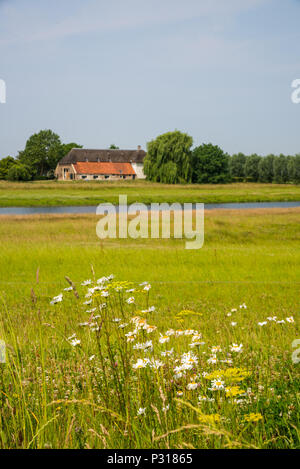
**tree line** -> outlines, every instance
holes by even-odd
[[[300,183],[300,154],[293,156],[282,154],[278,156],[271,154],[265,157],[256,154],[248,155],[241,153],[230,155],[222,150],[219,146],[208,143],[193,148],[193,138],[185,133],[177,130],[160,135],[147,144],[147,154],[144,161],[144,171],[149,181],[173,184],[178,183],[213,183],[246,182],[281,183]],[[60,137],[51,130],[43,130],[34,134],[27,140],[24,150],[19,152],[16,158],[9,156],[0,160],[0,179],[27,181],[37,179],[54,179],[54,171],[58,162],[62,158],[73,148],[82,148],[82,146],[75,143],[62,143]],[[111,145],[111,148],[117,149],[117,145]]]
[[[24,150],[20,151],[16,158],[8,156],[0,160],[0,179],[5,179],[15,181],[26,181],[38,179],[54,179],[54,171],[59,160],[65,156],[73,147],[82,148],[82,146],[75,143],[62,143],[60,138],[57,134],[50,130],[43,130],[32,135],[27,141]]]
[[[241,153],[230,155],[226,153],[218,146],[211,143],[203,144],[192,149],[193,141],[192,137],[179,131],[164,133],[147,144],[147,155],[144,161],[144,171],[148,179],[152,181],[172,184],[177,183],[217,183],[240,182],[285,183],[300,183],[300,154],[293,156],[282,154],[278,156],[272,154],[265,156],[254,154],[248,156]]]

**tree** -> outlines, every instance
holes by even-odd
[[[282,153],[281,155],[274,158],[273,165],[274,178],[274,182],[279,183],[286,183],[288,180],[288,174],[287,159]]]
[[[289,180],[297,184],[299,184],[300,182],[300,154],[298,154],[293,157],[290,157],[288,161],[288,166]]]
[[[197,183],[221,183],[228,182],[230,178],[229,171],[229,156],[218,146],[210,143],[208,144],[203,144],[194,149],[192,155],[192,166],[193,170],[192,177],[192,182]]]
[[[144,172],[149,180],[154,181],[168,183],[189,182],[191,179],[191,168],[190,163],[191,147],[193,143],[192,137],[186,134],[176,130],[176,131],[166,133],[159,136],[154,140],[150,141],[147,145],[147,155],[144,161]]]
[[[55,167],[54,167],[50,169],[55,169],[57,163],[58,163],[59,159],[63,158],[66,155],[74,148],[82,148],[82,145],[76,144],[78,143],[70,142],[72,143],[62,144],[61,145],[60,153],[60,157],[58,160],[55,165]]]
[[[7,179],[13,181],[28,181],[32,179],[30,169],[25,165],[19,162],[14,163],[16,164],[11,165],[8,171],[7,175]]]
[[[20,152],[18,158],[21,163],[27,166],[34,177],[41,177],[46,176],[48,170],[55,168],[57,163],[62,157],[62,144],[59,136],[50,130],[43,130],[38,133],[32,135],[27,141],[24,151]]]
[[[230,175],[233,180],[238,180],[242,181],[245,177],[245,168],[244,170],[246,160],[246,156],[242,153],[238,153],[231,156],[229,160],[229,169]]]
[[[7,178],[8,170],[9,170],[11,166],[15,164],[15,160],[13,157],[9,156],[6,157],[0,160],[0,179],[5,179]]]
[[[246,157],[245,170],[245,176],[248,181],[257,182],[259,177],[259,173],[258,166],[261,159],[261,157],[256,154],[252,154],[252,155]]]
[[[119,149],[119,147],[114,144],[111,144],[109,148],[110,149]]]
[[[260,182],[264,182],[269,183],[273,181],[274,175],[273,168],[273,164],[275,156],[271,154],[265,157],[262,157],[258,165],[258,178]]]

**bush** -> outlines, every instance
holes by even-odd
[[[28,181],[32,179],[32,176],[28,167],[20,163],[16,163],[9,168],[7,175],[7,179],[11,181]]]
[[[15,159],[13,157],[9,156],[0,160],[0,179],[6,179],[8,174],[9,168],[16,163]]]

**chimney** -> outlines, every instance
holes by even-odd
[[[139,144],[137,147],[138,152],[139,151],[141,150],[141,146]]]

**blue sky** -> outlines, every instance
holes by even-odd
[[[63,142],[75,141],[88,148],[105,148],[114,143],[123,148],[134,148],[139,144],[145,147],[147,141],[166,131],[178,129],[193,135],[195,146],[207,141],[217,144],[230,153],[241,151],[248,153],[300,153],[300,106],[291,102],[291,82],[300,76],[300,0],[137,0],[59,0],[0,0],[0,78],[5,80],[7,88],[7,103],[0,105],[0,157],[18,154],[31,134],[45,128],[50,128],[59,134]]]

